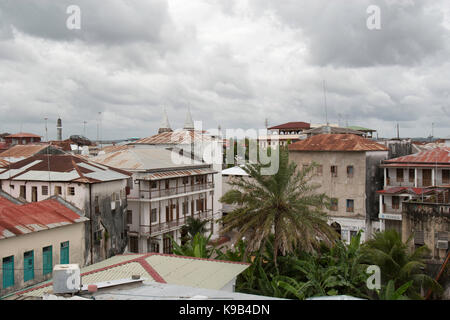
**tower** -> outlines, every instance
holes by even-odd
[[[57,124],[57,140],[60,141],[62,140],[62,120],[59,118],[58,117]]]
[[[165,109],[164,108],[163,116],[163,120],[159,129],[158,130],[158,134],[161,133],[166,132],[170,132],[174,131],[170,128],[169,120],[168,122],[168,117]]]
[[[184,126],[185,131],[186,130],[194,130],[194,126],[190,110],[189,106],[187,111],[186,118]]]

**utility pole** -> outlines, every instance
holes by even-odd
[[[44,118],[45,122],[45,128],[46,138],[46,142],[48,142],[48,135],[47,122],[48,118],[46,117]]]

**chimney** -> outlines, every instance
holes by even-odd
[[[58,117],[57,124],[57,139],[58,141],[62,141],[62,120],[59,118]]]

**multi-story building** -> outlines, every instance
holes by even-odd
[[[6,167],[0,169],[0,184],[3,191],[25,202],[36,202],[47,199],[52,196],[57,195],[77,208],[91,220],[86,224],[85,251],[85,263],[95,263],[113,255],[123,252],[127,243],[125,235],[125,219],[127,207],[126,193],[129,186],[131,173],[121,170],[101,165],[77,156],[65,154],[60,155],[38,154],[10,164]]]
[[[265,149],[269,147],[276,148],[281,145],[281,146],[285,146],[289,144],[300,140],[306,137],[303,132],[310,129],[310,123],[302,122],[290,122],[267,128],[267,134],[258,137],[258,144],[260,148]]]
[[[84,257],[85,251],[85,225],[89,219],[82,216],[82,212],[59,197],[31,203],[24,203],[0,191],[0,261],[1,265],[0,272],[0,297],[17,290],[50,279],[52,275],[53,265],[58,264],[76,263],[83,267],[85,261]]]
[[[289,145],[289,158],[297,164],[298,168],[316,163],[317,167],[311,178],[311,183],[316,183],[320,185],[316,192],[326,194],[331,200],[330,207],[327,211],[330,224],[340,233],[343,240],[348,241],[361,229],[363,233],[362,240],[369,238],[373,231],[379,228],[377,215],[378,209],[375,193],[382,180],[381,172],[378,167],[381,161],[387,158],[388,149],[372,140],[366,139],[358,135],[348,134],[320,134]]]
[[[39,142],[41,141],[41,136],[35,134],[29,133],[19,132],[21,133],[12,134],[4,137],[4,141],[9,145],[15,145],[17,144],[22,145]]]
[[[182,156],[177,152],[160,148],[156,148],[133,145],[119,146],[116,151],[103,154],[92,159],[97,162],[129,171],[133,173],[133,180],[132,187],[128,196],[127,224],[129,228],[129,251],[137,253],[155,252],[166,253],[172,253],[172,238],[180,244],[182,236],[181,232],[188,216],[204,220],[210,220],[209,229],[217,237],[219,232],[214,219],[220,209],[215,206],[215,185],[214,176],[216,172],[212,169],[212,165]],[[179,159],[174,160],[174,152]]]
[[[426,197],[428,194],[432,194],[433,190],[429,188],[430,186],[445,185],[450,183],[450,148],[446,147],[440,147],[410,155],[400,157],[383,161],[381,165],[384,172],[384,180],[383,189],[378,191],[379,199],[379,216],[382,222],[381,229],[395,229],[401,232],[402,228],[402,220],[403,202],[413,199]]]

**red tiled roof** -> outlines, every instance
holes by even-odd
[[[41,138],[41,136],[34,134],[30,133],[20,132],[21,133],[12,134],[5,137],[6,138],[25,138],[30,137]]]
[[[408,164],[406,163],[415,164],[427,164],[436,165],[434,164],[450,165],[450,147],[439,147],[429,150],[425,150],[415,154],[404,156],[383,161],[384,165],[397,163],[398,164]]]
[[[310,129],[310,123],[302,122],[290,122],[268,128],[269,130],[278,129]]]
[[[389,151],[386,147],[373,141],[354,134],[319,134],[298,142],[288,145],[289,151],[363,151]]]
[[[79,215],[55,199],[43,200],[43,201],[20,205],[15,204],[0,196],[0,239],[7,238],[29,233],[53,228],[85,221],[88,219]]]

